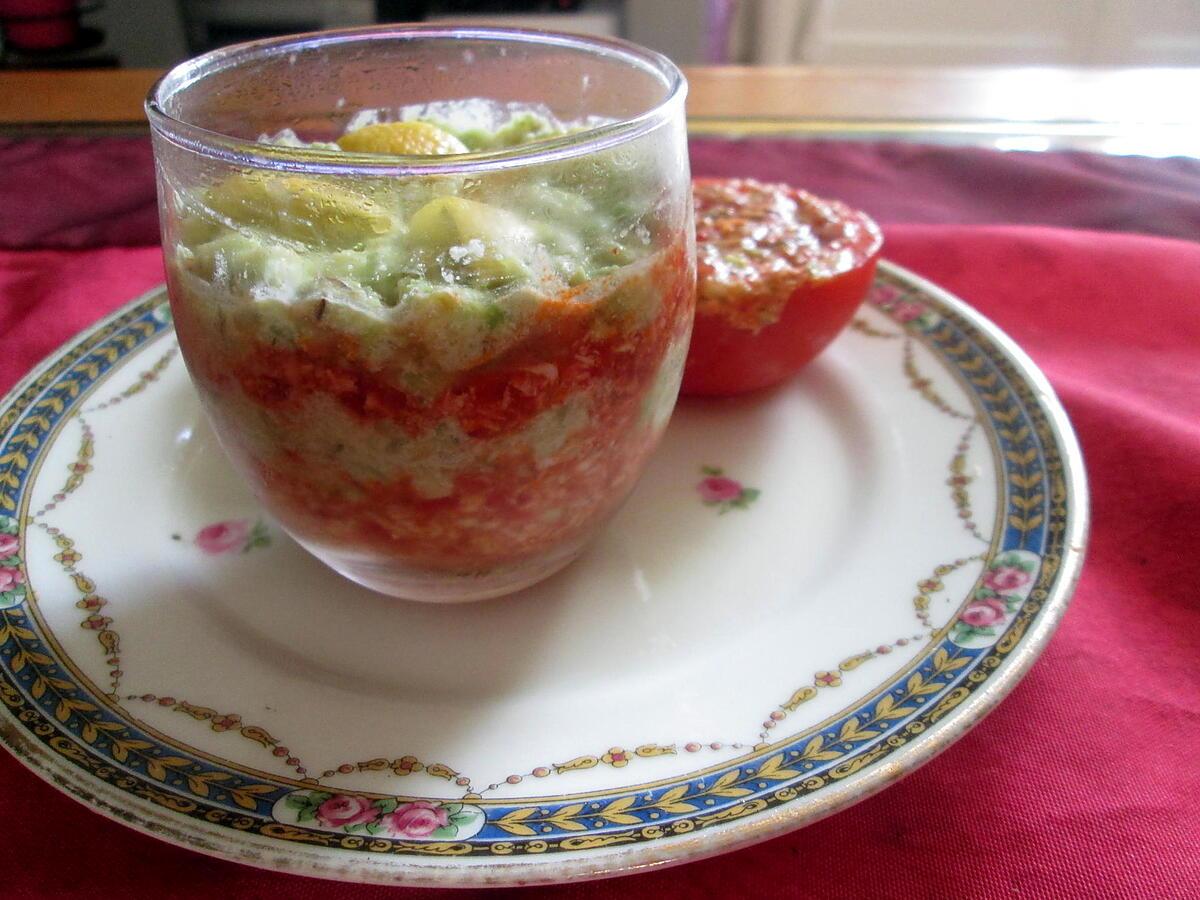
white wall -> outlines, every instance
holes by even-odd
[[[740,0],[727,58],[729,62],[780,64],[796,62],[837,65],[1152,65],[1200,66],[1200,0]],[[626,0],[627,37],[665,52],[680,63],[691,64],[704,61],[704,0]]]
[[[810,0],[813,12],[796,45],[796,58],[806,62],[835,64],[908,65],[983,64],[1134,65],[1200,65],[1200,0],[904,0]]]

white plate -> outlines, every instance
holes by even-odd
[[[947,747],[1007,693],[1048,640],[1077,578],[1086,526],[1084,474],[1071,428],[1044,378],[1009,340],[956,299],[894,266],[885,266],[854,327],[796,381],[751,399],[682,403],[636,494],[582,559],[548,582],[514,597],[479,604],[428,606],[387,599],[346,582],[306,554],[258,511],[209,433],[176,349],[162,290],[139,299],[64,347],[14,390],[0,408],[0,689],[4,743],[37,773],[102,813],[182,846],[265,867],[347,880],[439,885],[518,884],[601,876],[718,853],[801,826],[875,792]]]

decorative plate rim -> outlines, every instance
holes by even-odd
[[[883,760],[823,786],[800,803],[784,800],[758,814],[721,821],[702,831],[571,854],[549,854],[533,866],[524,856],[431,860],[418,857],[352,853],[289,842],[181,815],[93,776],[27,733],[6,705],[0,705],[0,742],[31,771],[93,810],[145,834],[227,860],[276,871],[350,881],[444,887],[540,884],[607,877],[713,856],[766,840],[819,820],[872,795],[929,761],[981,721],[1017,684],[1043,650],[1065,612],[1082,568],[1089,523],[1089,499],[1082,455],[1072,427],[1050,383],[1026,353],[995,324],[949,292],[902,267],[883,260],[880,271],[926,295],[985,337],[1015,376],[1031,393],[1025,404],[1040,411],[1062,463],[1066,510],[1060,559],[1054,579],[1028,627],[980,685],[921,733],[892,748]],[[5,410],[44,375],[103,330],[165,290],[158,285],[67,340],[23,377],[0,401],[0,410]],[[637,785],[600,793],[637,791]]]

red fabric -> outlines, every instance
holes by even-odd
[[[689,146],[695,175],[755,177],[789,182],[867,210],[881,223],[974,224],[1031,224],[1132,232],[1200,239],[1200,160],[1110,156],[1084,152],[1005,152],[988,148],[877,141],[693,138]],[[152,156],[148,137],[57,138],[0,140],[0,248],[17,249],[151,245],[159,241]]]
[[[55,138],[0,139],[0,248],[27,249],[46,247],[76,248],[121,245],[149,245],[158,243],[158,222],[153,160],[148,138]]]
[[[1200,238],[1200,159],[1115,156],[1079,151],[1029,152],[1001,151],[989,148],[923,144],[911,142],[761,139],[738,141],[693,139],[690,157],[695,174],[723,177],[747,176],[789,182],[869,211],[880,223],[971,224],[1029,224],[1144,233],[1169,237]]]
[[[1093,525],[1088,559],[1075,601],[1045,655],[1015,692],[980,727],[916,774],[873,798],[802,831],[728,856],[619,880],[529,891],[526,895],[576,898],[781,896],[792,897],[1200,897],[1200,763],[1200,600],[1200,250],[1200,244],[1165,239],[1045,229],[899,226],[888,229],[885,254],[963,296],[1020,342],[1055,383],[1080,434],[1092,482]],[[88,812],[0,754],[0,865],[8,897],[405,897],[419,892],[326,883],[219,862],[145,838]],[[76,330],[160,279],[158,251],[0,253],[0,390]]]

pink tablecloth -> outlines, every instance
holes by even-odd
[[[1049,228],[897,225],[887,228],[887,255],[963,296],[1023,344],[1054,382],[1080,434],[1092,481],[1094,519],[1088,560],[1075,601],[1044,657],[1005,703],[977,729],[927,767],[872,799],[800,832],[728,856],[620,880],[533,890],[527,895],[577,898],[779,896],[802,897],[1200,897],[1200,761],[1200,406],[1200,244],[1181,240]],[[7,896],[152,897],[404,897],[411,892],[325,883],[217,862],[143,837],[89,813],[0,754],[0,865]],[[0,391],[71,333],[161,279],[155,248],[0,252]],[[1134,211],[1140,199],[1115,192],[1110,206]],[[1197,206],[1195,195],[1181,192],[1172,215]]]

